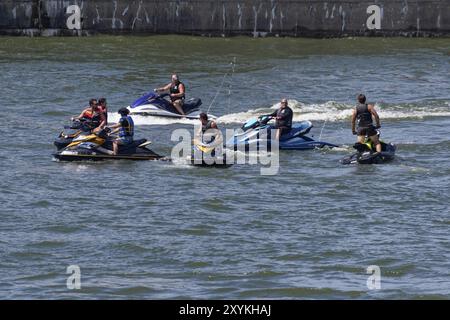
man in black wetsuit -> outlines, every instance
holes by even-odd
[[[165,86],[154,90],[157,92],[169,91],[172,104],[175,107],[179,114],[185,116],[185,114],[183,110],[183,105],[185,97],[185,85],[180,81],[178,76],[177,74],[173,74],[171,78],[171,82]]]
[[[380,119],[378,114],[375,109],[374,105],[366,103],[366,98],[364,94],[359,94],[357,98],[357,104],[353,111],[351,123],[352,125],[352,133],[358,136],[358,143],[364,143],[366,136],[369,137],[372,142],[375,146],[377,152],[381,152],[382,148],[379,141],[377,129],[381,127],[380,123]],[[376,125],[373,124],[373,119],[375,119]],[[357,124],[357,130],[356,127],[356,122]]]
[[[282,135],[290,132],[292,127],[293,112],[291,108],[288,106],[288,101],[284,97],[281,101],[279,109],[275,111],[271,114],[269,116],[274,118],[276,119],[276,123],[275,127],[277,130],[275,140],[279,140]]]

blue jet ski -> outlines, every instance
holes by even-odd
[[[158,94],[154,92],[149,92],[136,100],[131,105],[127,107],[130,111],[130,115],[153,116],[175,118],[182,118],[183,116],[175,109],[170,101],[166,97],[170,94]],[[198,119],[201,112],[199,108],[203,102],[198,97],[184,100],[183,109],[187,119]]]
[[[268,123],[272,118],[265,115],[258,118],[253,118],[247,121],[242,127],[243,132],[234,135],[234,137],[227,142],[226,146],[235,150],[243,150],[245,145],[245,151],[252,150],[258,150],[260,146],[267,145],[267,150],[270,151],[271,139],[271,129],[276,128]],[[306,150],[326,147],[337,147],[337,145],[321,141],[317,141],[308,136],[307,135],[313,127],[312,123],[309,121],[301,121],[303,122],[294,123],[290,132],[281,136],[279,143],[279,149],[286,150]]]

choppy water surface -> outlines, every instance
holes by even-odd
[[[446,298],[450,297],[449,190],[450,174],[448,129],[450,125],[450,39],[336,39],[330,40],[163,37],[93,37],[89,38],[0,38],[0,90],[2,117],[0,153],[2,172],[0,183],[1,212],[0,235],[0,297],[9,299],[26,298],[237,298],[338,299],[361,298]],[[218,117],[221,128],[239,127],[247,118],[270,111],[283,96],[289,97],[297,120],[309,119],[314,123],[313,135],[343,146],[335,150],[293,151],[280,153],[280,173],[275,176],[260,176],[260,166],[237,165],[225,170],[190,167],[166,162],[59,163],[52,160],[53,140],[71,115],[77,114],[90,97],[107,97],[112,111],[129,104],[142,93],[167,82],[172,72],[178,72],[187,85],[189,95],[202,97],[205,111],[218,93],[210,111]],[[364,92],[376,104],[382,118],[382,137],[398,144],[398,157],[392,164],[367,166],[341,166],[338,160],[349,153],[354,140],[349,127],[351,107],[358,92]],[[154,151],[169,155],[174,142],[170,141],[171,131],[177,128],[192,128],[192,121],[171,122],[161,119],[136,118],[138,136],[150,138]],[[79,264],[82,275],[82,289],[73,291],[66,288],[66,267]],[[381,290],[370,291],[366,286],[368,265],[379,265],[382,275]]]

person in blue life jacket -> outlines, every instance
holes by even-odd
[[[121,108],[118,112],[121,116],[117,124],[110,127],[112,129],[111,134],[118,132],[118,138],[113,141],[113,156],[118,154],[119,145],[125,145],[133,143],[134,129],[134,123],[132,117],[129,115],[130,111],[126,108]]]
[[[364,143],[367,135],[371,141],[376,148],[376,152],[382,152],[382,147],[378,137],[378,133],[377,129],[381,127],[379,115],[375,109],[374,105],[366,103],[366,96],[363,94],[359,94],[357,98],[357,104],[353,110],[351,123],[352,127],[352,133],[358,136],[358,143]]]
[[[173,74],[171,78],[171,82],[163,87],[157,88],[156,87],[155,92],[160,92],[169,91],[171,103],[178,112],[181,115],[185,116],[185,114],[183,108],[184,101],[185,97],[185,87],[184,83],[181,82],[178,75],[177,74]]]
[[[275,140],[279,140],[282,135],[290,132],[292,128],[293,111],[288,105],[287,99],[283,98],[280,103],[280,108],[274,111],[272,114],[268,115],[276,120],[275,129],[277,130]]]

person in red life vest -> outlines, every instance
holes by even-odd
[[[155,89],[155,92],[160,92],[169,91],[172,104],[175,107],[179,114],[185,116],[185,114],[183,108],[184,101],[185,97],[185,86],[179,79],[178,75],[174,74],[173,74],[171,78],[171,82],[165,86],[160,88]]]
[[[73,117],[71,119],[72,121],[82,119],[92,119],[94,113],[93,108],[97,106],[97,99],[90,99],[89,102],[89,106],[84,109],[79,116]]]
[[[79,116],[75,117],[72,118],[72,121],[79,119],[85,119],[89,120],[91,129],[93,133],[96,133],[106,127],[107,123],[106,118],[104,114],[98,106],[97,101],[96,99],[91,99],[89,102],[89,107],[83,110],[81,114]]]

